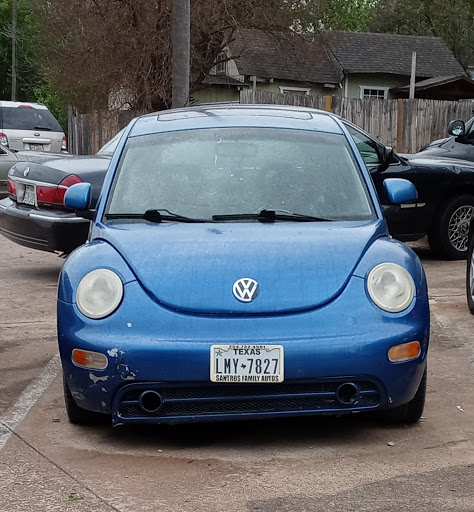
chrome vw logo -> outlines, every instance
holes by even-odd
[[[28,176],[29,172],[30,172],[30,168],[28,167],[29,166],[25,167],[23,174],[24,177]]]
[[[233,294],[239,301],[247,303],[250,302],[256,298],[259,292],[259,287],[258,283],[254,280],[250,278],[241,278],[234,283],[233,288]]]

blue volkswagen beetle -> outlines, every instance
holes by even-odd
[[[64,202],[79,215],[93,220],[88,242],[70,255],[60,274],[58,304],[58,333],[68,417],[72,423],[88,423],[109,414],[114,425],[130,423],[166,423],[348,413],[372,411],[393,422],[415,423],[423,412],[426,389],[426,361],[429,339],[429,311],[426,280],[419,259],[410,249],[390,237],[370,176],[347,130],[336,116],[317,110],[291,107],[237,105],[197,107],[149,114],[130,122],[113,156],[96,211],[90,211],[90,185],[83,183],[69,187]],[[404,179],[386,179],[384,191],[393,205],[416,200],[416,188]]]

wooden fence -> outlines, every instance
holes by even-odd
[[[87,114],[77,113],[70,107],[68,122],[68,149],[70,153],[82,155],[94,154],[109,140],[119,131],[123,128],[134,118],[143,113],[129,110],[119,111],[97,111]]]
[[[394,148],[398,153],[415,153],[430,142],[447,136],[447,126],[452,119],[461,119],[466,121],[473,116],[474,102],[457,102],[417,99],[381,100],[344,98],[325,96],[288,95],[263,91],[243,90],[240,94],[240,104],[277,104],[305,106],[330,111],[348,120],[365,130],[386,145]]]
[[[394,148],[398,153],[415,153],[431,141],[447,136],[447,127],[450,120],[459,119],[466,121],[473,116],[474,102],[456,102],[416,99],[410,100],[402,99],[396,100],[352,99],[324,96],[287,95],[262,91],[242,90],[240,96],[240,104],[280,104],[305,106],[330,111],[350,121],[365,130],[386,145]],[[134,111],[96,112],[89,114],[79,114],[70,109],[69,122],[69,151],[74,154],[93,154],[106,142],[135,117],[143,113]]]

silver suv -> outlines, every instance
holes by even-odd
[[[28,103],[9,101],[0,101],[0,144],[4,145],[12,150],[28,150],[50,152],[67,152],[67,141],[64,133],[59,123],[50,111],[43,104],[37,103]]]

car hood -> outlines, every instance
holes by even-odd
[[[409,156],[408,155],[407,159],[415,170],[417,167],[421,167],[433,169],[447,169],[457,173],[463,171],[467,171],[471,172],[474,171],[474,162],[466,160],[444,157],[441,155],[437,155],[424,152]]]
[[[298,222],[189,224],[167,223],[158,224],[142,223],[111,223],[98,237],[109,242],[124,258],[147,293],[156,301],[166,307],[186,313],[213,315],[281,314],[317,308],[334,299],[344,288],[364,253],[376,238],[387,234],[384,221],[365,222],[303,223]],[[251,278],[259,283],[259,295],[250,303],[239,302],[233,294],[233,283],[242,278]]]

